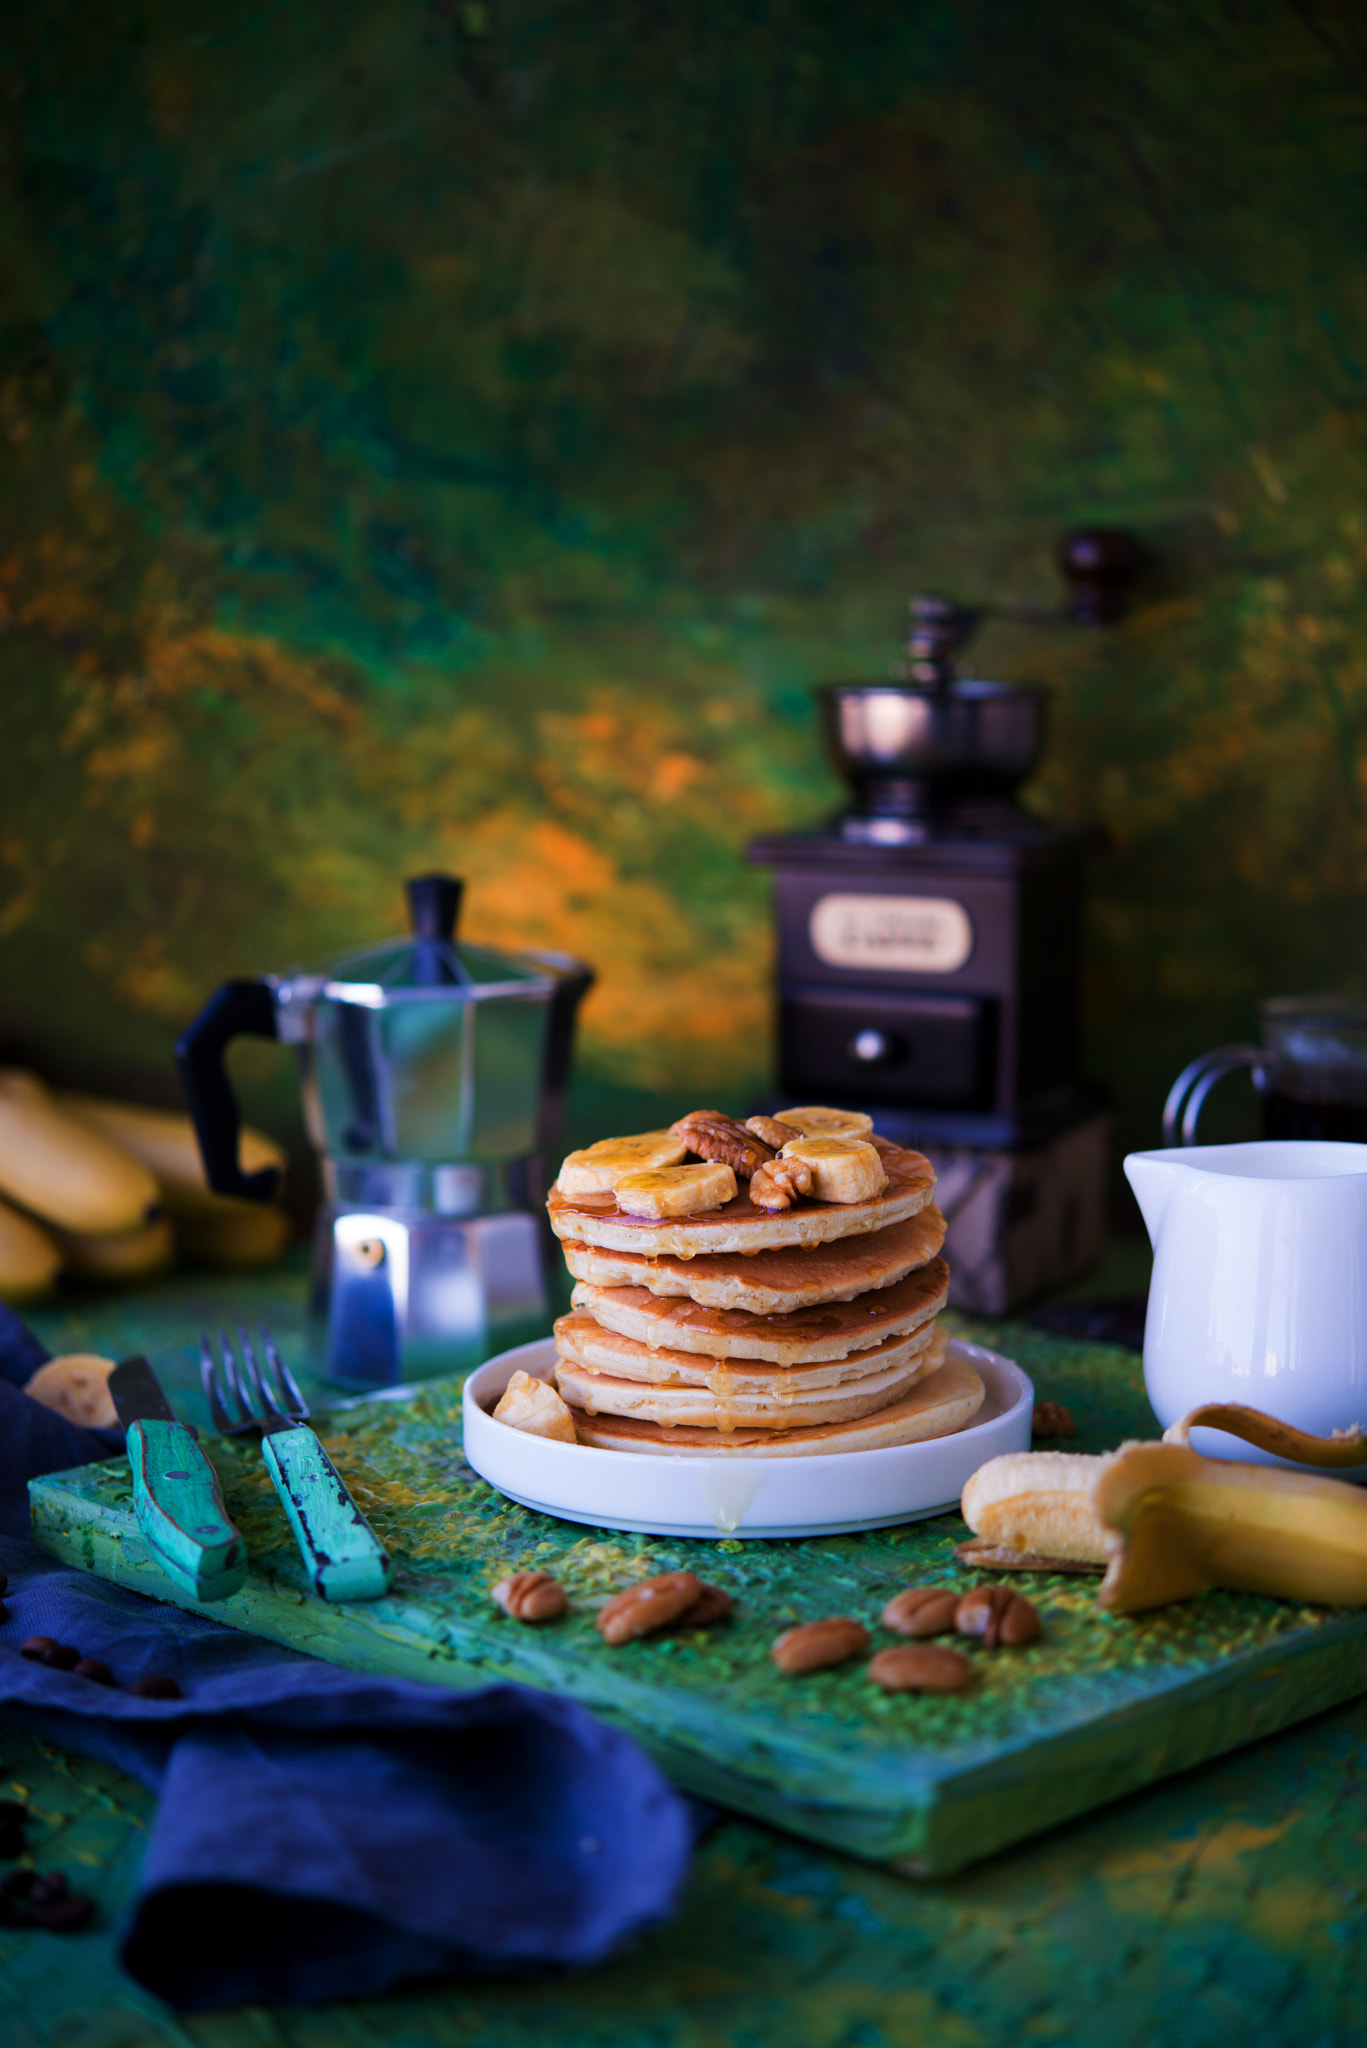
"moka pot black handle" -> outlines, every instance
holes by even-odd
[[[210,1188],[217,1193],[265,1204],[277,1195],[281,1176],[277,1167],[266,1167],[249,1174],[242,1172],[239,1159],[240,1109],[226,1070],[225,1053],[232,1038],[245,1035],[275,1040],[278,1036],[275,997],[271,984],[263,979],[237,979],[224,982],[176,1042],[175,1055],[185,1096]]]

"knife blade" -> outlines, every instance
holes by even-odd
[[[181,1591],[198,1601],[213,1602],[232,1596],[245,1581],[247,1561],[245,1542],[227,1516],[216,1473],[188,1427],[177,1420],[147,1359],[137,1355],[118,1364],[107,1382],[120,1421],[126,1431],[136,1516],[155,1562]]]

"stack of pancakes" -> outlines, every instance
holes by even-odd
[[[888,1184],[878,1197],[839,1204],[801,1196],[776,1214],[754,1206],[743,1181],[731,1201],[701,1215],[656,1219],[628,1213],[611,1191],[550,1195],[549,1217],[575,1281],[571,1312],[555,1324],[557,1386],[571,1409],[579,1442],[606,1448],[694,1454],[806,1454],[886,1447],[945,1435],[966,1425],[983,1400],[983,1383],[967,1364],[946,1358],[948,1340],[935,1321],[947,1298],[949,1269],[939,1254],[946,1223],[933,1203],[934,1173],[925,1157],[878,1141]]]

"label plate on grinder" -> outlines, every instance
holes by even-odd
[[[826,965],[845,968],[948,974],[963,966],[973,952],[974,926],[962,905],[951,898],[879,895],[829,894],[819,899],[810,913],[808,931],[813,952]]]

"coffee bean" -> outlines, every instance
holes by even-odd
[[[101,1659],[82,1657],[72,1668],[73,1675],[79,1676],[103,1686],[112,1686],[115,1682],[111,1669]]]
[[[52,1932],[73,1932],[86,1925],[94,1914],[94,1901],[70,1892],[67,1878],[60,1872],[15,1871],[0,1884],[0,1925],[11,1928],[36,1926]]]
[[[84,1928],[92,1918],[95,1910],[94,1901],[87,1897],[71,1895],[44,1906],[34,1905],[30,1909],[34,1921],[46,1931],[61,1933],[75,1932]]]
[[[153,1699],[178,1699],[182,1697],[181,1689],[176,1681],[169,1676],[158,1674],[149,1674],[135,1681],[130,1689],[137,1696]]]
[[[9,1612],[3,1601],[0,1601],[0,1624],[7,1622],[10,1617]]]
[[[81,1659],[81,1652],[75,1646],[54,1643],[51,1647],[40,1652],[35,1660],[48,1667],[68,1671],[72,1670]]]
[[[56,1641],[52,1637],[38,1635],[26,1639],[20,1646],[20,1655],[31,1661],[41,1661],[46,1651],[58,1649]]]

